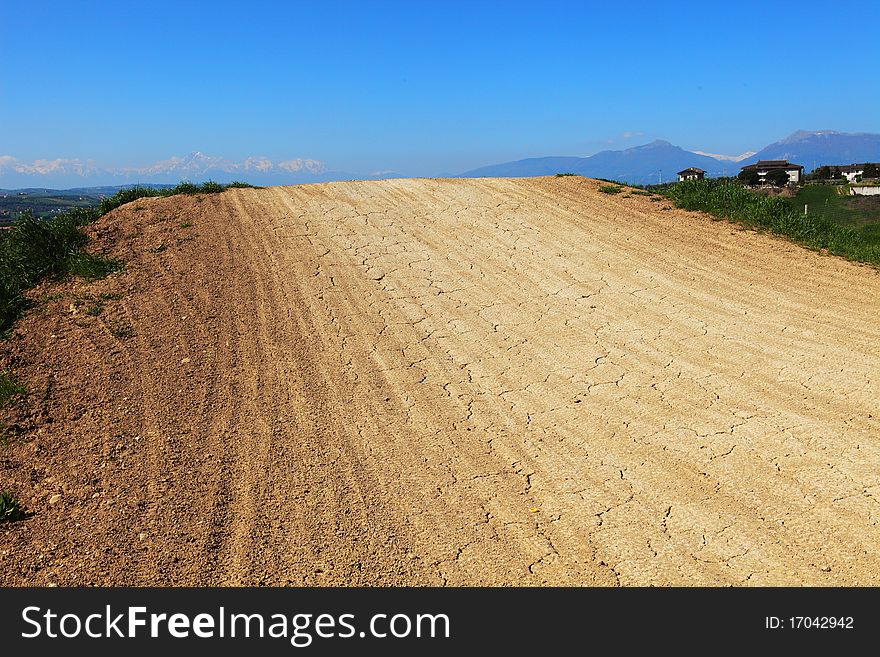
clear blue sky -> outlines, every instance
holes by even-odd
[[[0,13],[0,153],[24,160],[59,157],[91,159],[108,166],[139,165],[196,150],[233,159],[259,154],[275,159],[304,157],[322,160],[334,169],[355,172],[395,170],[415,175],[455,173],[484,164],[537,155],[587,155],[606,148],[624,148],[662,137],[682,147],[732,154],[761,147],[799,128],[880,132],[880,87],[875,59],[880,2],[841,5],[825,2],[534,2],[239,2],[52,2],[5,0]]]

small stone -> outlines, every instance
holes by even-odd
[[[62,498],[63,497],[59,494],[55,494],[51,496],[50,496],[47,502],[51,505],[53,505],[59,502]]]
[[[191,362],[191,359],[187,357],[188,358],[183,358],[181,361],[182,364],[185,364]]]

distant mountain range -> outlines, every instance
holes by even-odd
[[[763,159],[784,159],[803,165],[807,172],[824,164],[842,164],[880,161],[880,134],[825,131],[799,131],[758,151],[732,156],[685,149],[662,140],[624,150],[600,152],[588,157],[555,156],[532,158],[482,167],[463,173],[457,177],[532,177],[565,172],[641,184],[673,180],[677,171],[690,167],[698,167],[706,171],[708,176],[736,175],[742,166]],[[38,160],[29,164],[10,156],[0,156],[0,187],[11,189],[29,188],[56,189],[139,184],[174,184],[184,180],[199,182],[210,180],[225,183],[240,180],[257,185],[283,185],[341,180],[395,178],[406,174],[389,171],[360,174],[330,170],[320,161],[302,158],[274,161],[264,157],[249,157],[239,162],[195,152],[183,157],[173,157],[145,167],[113,168],[97,166],[94,162],[71,159]]]
[[[311,159],[294,159],[274,161],[264,157],[250,157],[238,162],[197,152],[182,157],[174,157],[143,167],[113,168],[97,166],[94,162],[71,159],[37,160],[31,163],[22,162],[11,156],[0,156],[0,188],[60,188],[127,185],[134,184],[174,184],[184,180],[195,182],[214,181],[224,183],[240,180],[257,185],[283,185],[351,179],[368,179],[398,177],[396,173],[387,171],[364,175],[328,170],[322,162]]]
[[[748,152],[738,156],[728,156],[686,150],[662,140],[624,150],[604,151],[588,157],[547,157],[533,158],[487,166],[463,173],[460,177],[524,177],[548,175],[565,172],[596,178],[604,178],[640,184],[674,180],[676,172],[689,167],[697,167],[706,171],[708,176],[736,175],[744,165],[767,159],[785,159],[804,166],[807,172],[824,164],[842,164],[880,161],[880,135],[867,133],[846,133],[831,131],[797,131],[791,135],[756,152]]]

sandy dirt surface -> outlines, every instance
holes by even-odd
[[[174,585],[880,585],[880,276],[877,271],[640,197],[599,193],[595,180],[552,178],[521,180],[403,180],[339,183],[135,201],[93,226],[94,245],[127,261],[127,271],[99,282],[54,284],[35,291],[36,305],[8,343],[2,365],[27,384],[30,393],[0,416],[13,436],[0,451],[0,488],[13,489],[30,514],[25,520],[0,526],[0,583],[8,585],[139,584]]]

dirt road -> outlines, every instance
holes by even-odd
[[[11,342],[8,363],[32,391],[13,413],[18,434],[0,456],[0,487],[16,490],[32,516],[0,530],[0,584],[392,584],[659,585],[880,584],[880,277],[879,272],[636,196],[601,194],[594,180],[552,178],[523,180],[404,180],[340,183],[137,201],[112,213],[95,228],[96,243],[129,263],[125,272],[102,282],[48,287]]]

